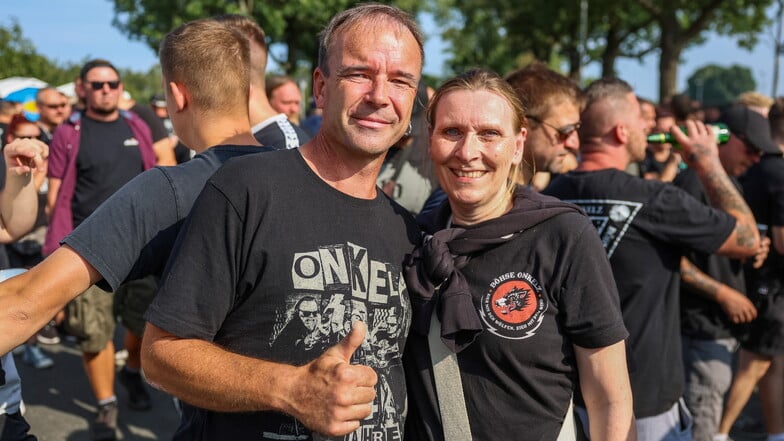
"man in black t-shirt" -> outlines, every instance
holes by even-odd
[[[52,140],[48,167],[49,187],[47,208],[51,215],[43,253],[51,254],[64,236],[90,216],[103,202],[134,177],[156,163],[149,128],[136,116],[117,107],[123,88],[118,71],[109,61],[97,59],[87,62],[81,70],[77,90],[87,103],[84,113],[75,113],[57,129]],[[112,307],[112,298],[93,286],[66,307],[66,329],[78,338],[88,379],[99,406],[99,416],[92,428],[93,439],[115,439],[114,430],[105,428],[103,422],[116,419],[117,399],[114,390],[115,367],[113,338],[116,324]],[[143,389],[141,378],[136,371],[134,386]]]
[[[324,112],[324,123],[315,138],[298,149],[270,152],[227,162],[207,183],[183,228],[162,279],[161,288],[148,312],[143,352],[146,377],[187,403],[176,439],[231,440],[286,439],[321,439],[318,433],[342,439],[401,440],[406,408],[406,393],[400,351],[387,352],[386,348],[403,348],[410,317],[410,306],[401,276],[403,258],[420,236],[411,216],[377,189],[375,180],[388,148],[404,134],[408,124],[424,58],[421,32],[410,16],[391,6],[367,3],[337,14],[321,35],[319,66],[314,73],[314,97]],[[402,324],[400,333],[369,333],[392,315]],[[323,352],[311,349],[342,338]],[[314,324],[320,335],[304,331]],[[348,321],[362,316],[365,324]],[[351,332],[343,338],[347,322]]]
[[[717,156],[717,148],[711,132],[701,123],[687,122],[688,137],[675,127],[671,131],[682,146],[686,161],[695,171],[706,188],[713,208],[703,205],[681,190],[657,181],[647,181],[624,173],[629,162],[643,159],[646,146],[644,124],[636,97],[628,84],[615,78],[595,81],[586,91],[586,106],[581,115],[580,142],[581,163],[577,170],[555,180],[544,192],[581,206],[593,221],[608,254],[618,288],[624,322],[630,334],[630,373],[639,441],[681,440],[690,438],[687,413],[679,400],[683,392],[683,372],[681,358],[678,309],[679,301],[679,265],[683,250],[694,250],[738,257],[747,257],[758,253],[759,241],[753,216],[722,168]]]
[[[769,440],[778,441],[784,440],[784,327],[784,159],[784,99],[778,98],[769,111],[769,128],[773,138],[772,147],[741,179],[746,197],[758,221],[760,229],[771,239],[771,247],[767,258],[761,268],[746,268],[748,294],[758,308],[758,317],[750,326],[747,335],[743,336],[739,353],[739,366],[727,399],[716,440],[726,439],[727,434],[757,385]],[[749,140],[765,136],[765,127],[756,126],[749,135]]]
[[[685,375],[685,401],[694,418],[693,434],[695,441],[711,441],[718,428],[723,408],[724,397],[730,386],[732,379],[733,354],[737,346],[738,324],[751,322],[756,316],[756,308],[746,296],[746,287],[741,260],[706,253],[690,252],[681,260],[681,327]],[[763,152],[778,149],[766,131],[767,123],[763,117],[742,106],[735,106],[723,111],[720,122],[727,124],[732,134],[728,142],[719,146],[719,160],[736,187],[741,188],[736,178],[744,173],[750,166],[758,161]],[[710,201],[696,173],[688,168],[674,179],[674,184],[706,204]],[[765,244],[769,243],[769,239],[763,237]]]

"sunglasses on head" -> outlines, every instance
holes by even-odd
[[[108,85],[110,89],[114,90],[118,89],[120,83],[119,79],[115,81],[90,81],[89,83],[93,91],[98,91],[104,89],[104,85]]]
[[[558,137],[561,142],[565,141],[576,131],[581,127],[581,122],[577,122],[572,124],[568,124],[560,127],[557,127],[544,121],[539,118],[530,115],[526,115],[527,118],[532,120],[538,123],[549,127],[556,131]]]

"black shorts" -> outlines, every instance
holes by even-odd
[[[755,280],[750,280],[748,293],[749,297],[754,303],[758,311],[758,317],[748,326],[746,334],[741,338],[741,347],[751,352],[771,356],[784,356],[784,293],[781,275],[771,277],[759,278]]]

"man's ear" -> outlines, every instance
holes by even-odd
[[[628,129],[624,123],[620,123],[613,127],[612,132],[614,136],[614,141],[619,144],[626,145],[629,139],[628,133],[629,135]]]
[[[326,86],[326,76],[318,66],[314,71],[313,76],[313,94],[315,103],[317,108],[323,108],[324,102],[324,97]]]
[[[177,111],[183,111],[187,106],[190,100],[188,92],[184,85],[173,82],[169,82],[168,84],[170,91],[170,95],[174,102]]]

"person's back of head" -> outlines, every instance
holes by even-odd
[[[191,100],[201,112],[218,113],[226,115],[247,115],[247,105],[249,93],[250,69],[250,55],[248,39],[237,30],[213,19],[201,19],[184,24],[167,34],[161,43],[159,52],[162,71],[168,90],[168,81],[184,84],[189,91]]]
[[[669,106],[678,124],[683,124],[687,119],[692,119],[694,110],[693,104],[691,98],[685,94],[678,94],[671,97]]]
[[[754,91],[749,91],[741,94],[737,97],[736,103],[744,106],[760,114],[765,117],[768,117],[768,113],[772,105],[774,105],[774,99],[758,92]]]
[[[540,120],[548,117],[552,107],[561,102],[568,102],[578,106],[583,106],[582,93],[577,84],[569,78],[548,68],[544,63],[536,62],[524,68],[515,71],[506,76],[506,80],[510,83],[519,96],[527,115],[532,116]]]
[[[330,72],[328,64],[330,55],[335,49],[335,44],[340,34],[356,26],[366,26],[370,32],[372,27],[384,23],[395,23],[400,27],[409,31],[417,42],[422,66],[424,65],[425,56],[424,51],[424,35],[416,22],[411,15],[395,7],[376,3],[363,3],[335,15],[319,36],[318,67],[325,76],[329,76]]]
[[[585,106],[581,116],[582,125],[579,132],[582,145],[603,137],[618,124],[624,120],[625,112],[630,112],[628,96],[634,92],[630,85],[624,81],[616,78],[604,78],[595,81],[587,87],[584,93]]]
[[[260,90],[265,90],[265,79],[268,51],[265,32],[254,20],[248,17],[236,14],[226,14],[213,17],[213,19],[237,30],[246,38],[250,44],[250,81],[252,85]]]

